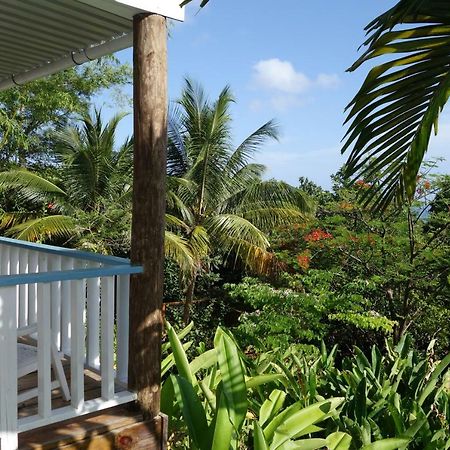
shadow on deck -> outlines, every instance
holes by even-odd
[[[167,420],[162,416],[150,421],[145,421],[133,402],[100,411],[25,432],[19,434],[19,450],[42,450],[63,449],[67,450],[84,449],[94,450],[121,449],[131,449],[162,450],[166,448],[167,434]],[[101,394],[101,379],[99,374],[89,369],[84,369],[85,400],[98,398]],[[17,417],[22,418],[37,414],[38,404],[38,398],[33,398],[19,405]],[[37,374],[33,373],[18,379],[18,393],[37,387]],[[52,408],[56,409],[70,404],[64,400],[59,389],[54,389],[52,393]],[[63,361],[67,380],[70,387],[70,364],[68,360]],[[116,392],[120,392],[124,387],[116,384]]]

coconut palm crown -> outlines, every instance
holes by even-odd
[[[229,88],[225,87],[214,102],[208,101],[202,87],[187,79],[181,97],[173,109],[169,123],[168,166],[169,181],[167,225],[169,230],[174,230],[182,236],[193,257],[193,268],[187,276],[187,285],[185,321],[189,318],[189,306],[193,296],[197,276],[212,253],[220,253],[225,260],[238,260],[252,271],[261,272],[268,270],[274,260],[267,235],[274,227],[303,220],[304,214],[308,209],[307,202],[299,191],[286,183],[274,181],[263,181],[261,177],[265,169],[263,165],[251,162],[259,148],[267,141],[278,137],[278,130],[273,121],[268,122],[255,131],[236,147],[232,140],[230,107],[234,100]]]
[[[18,169],[0,172],[0,189],[15,192],[20,202],[24,202],[28,205],[26,213],[17,212],[4,212],[2,216],[0,226],[7,229],[6,234],[19,239],[34,241],[62,237],[69,237],[77,233],[80,226],[74,218],[77,211],[101,213],[106,203],[117,202],[130,191],[130,181],[132,166],[132,141],[128,138],[119,148],[115,149],[115,135],[117,127],[124,115],[117,115],[105,124],[102,120],[101,112],[96,110],[92,114],[81,117],[79,125],[69,127],[59,133],[58,138],[59,143],[55,156],[59,168],[52,179],[46,179],[28,170]],[[45,212],[42,208],[42,203],[46,205]]]

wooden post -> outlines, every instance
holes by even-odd
[[[165,204],[166,148],[167,144],[167,41],[166,18],[153,14],[142,14],[134,17],[134,165],[131,263],[143,265],[144,273],[131,277],[130,292],[130,327],[128,385],[137,392],[139,404],[145,417],[151,419],[160,413],[160,375],[161,339],[163,324],[161,311],[163,291]]]

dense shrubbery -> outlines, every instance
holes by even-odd
[[[386,356],[374,345],[368,358],[356,346],[351,357],[344,358],[341,364],[336,362],[337,346],[328,353],[323,343],[319,356],[307,359],[293,346],[283,352],[275,351],[253,355],[244,354],[230,333],[218,327],[214,341],[214,347],[200,354],[189,363],[185,350],[190,344],[179,340],[188,334],[192,325],[177,335],[172,327],[167,323],[169,343],[165,344],[165,358],[163,364],[162,410],[169,415],[171,448],[209,450],[246,448],[261,449],[367,449],[448,449],[450,444],[450,370],[450,354],[440,361],[434,359],[432,341],[426,358],[413,349],[411,336],[405,335],[397,347],[388,342]]]

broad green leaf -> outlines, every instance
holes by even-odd
[[[423,390],[419,398],[418,403],[421,407],[425,401],[428,397],[433,391],[433,390],[436,385],[438,378],[443,372],[450,364],[450,352],[438,365],[432,373],[427,384]]]
[[[264,428],[264,434],[268,442],[272,441],[274,435],[279,426],[285,422],[285,420],[295,414],[296,412],[301,410],[302,406],[300,402],[296,402],[283,410],[268,423]]]
[[[219,389],[219,399],[215,417],[211,425],[213,433],[213,438],[211,448],[211,450],[230,450],[233,440],[233,436],[235,429],[230,419],[228,406],[222,389]]]
[[[383,439],[372,443],[363,447],[361,450],[396,450],[403,447],[409,443],[409,439],[399,438],[390,438],[386,439]]]
[[[367,417],[367,413],[366,398],[367,400],[366,391],[366,377],[364,376],[359,383],[356,390],[354,398],[355,406],[355,417],[358,423],[362,425],[362,420]]]
[[[343,403],[344,398],[332,398],[327,400],[313,404],[296,412],[285,419],[283,424],[276,429],[271,447],[271,450],[278,449],[281,445],[292,437],[296,436],[308,427],[328,417],[329,413],[333,412],[337,407]]]
[[[209,450],[210,446],[209,431],[204,409],[200,400],[196,394],[192,385],[184,378],[180,376],[175,376],[171,376],[174,392],[183,415],[183,419],[189,431],[189,434],[197,447],[201,450]]]
[[[285,378],[283,374],[266,374],[264,375],[258,375],[247,379],[245,383],[248,390],[259,386],[263,384],[265,384]]]
[[[223,392],[224,400],[228,410],[230,420],[236,430],[239,430],[245,418],[247,410],[247,394],[244,373],[238,348],[232,339],[220,328],[218,328],[214,341],[223,387]]]
[[[329,435],[326,440],[326,445],[329,450],[350,450],[351,440],[352,440],[351,436],[346,433],[342,432],[336,432]]]
[[[199,370],[206,369],[210,368],[213,365],[217,363],[217,353],[215,349],[211,349],[203,353],[195,358],[190,364],[190,369],[191,373],[195,375]]]
[[[262,426],[264,426],[268,420],[272,419],[273,416],[280,410],[284,403],[286,397],[286,393],[275,388],[269,395],[269,399],[265,400],[260,409],[260,416],[259,420],[260,420]]]
[[[196,377],[192,375],[189,364],[187,356],[179,339],[175,331],[171,325],[166,321],[166,329],[167,333],[171,346],[175,361],[176,366],[178,370],[180,376],[186,379],[191,385],[195,386],[197,383]]]
[[[173,352],[166,357],[162,360],[161,365],[161,377],[164,377],[167,373],[173,366],[175,363]],[[192,343],[193,342],[188,342],[183,344],[183,348],[185,351],[189,349],[191,347]]]
[[[327,441],[324,439],[314,438],[309,439],[299,440],[291,440],[287,441],[278,448],[278,450],[311,450],[322,449],[326,444],[327,446]]]
[[[263,432],[261,427],[257,421],[254,422],[253,440],[254,450],[269,450],[269,447],[267,443]]]

